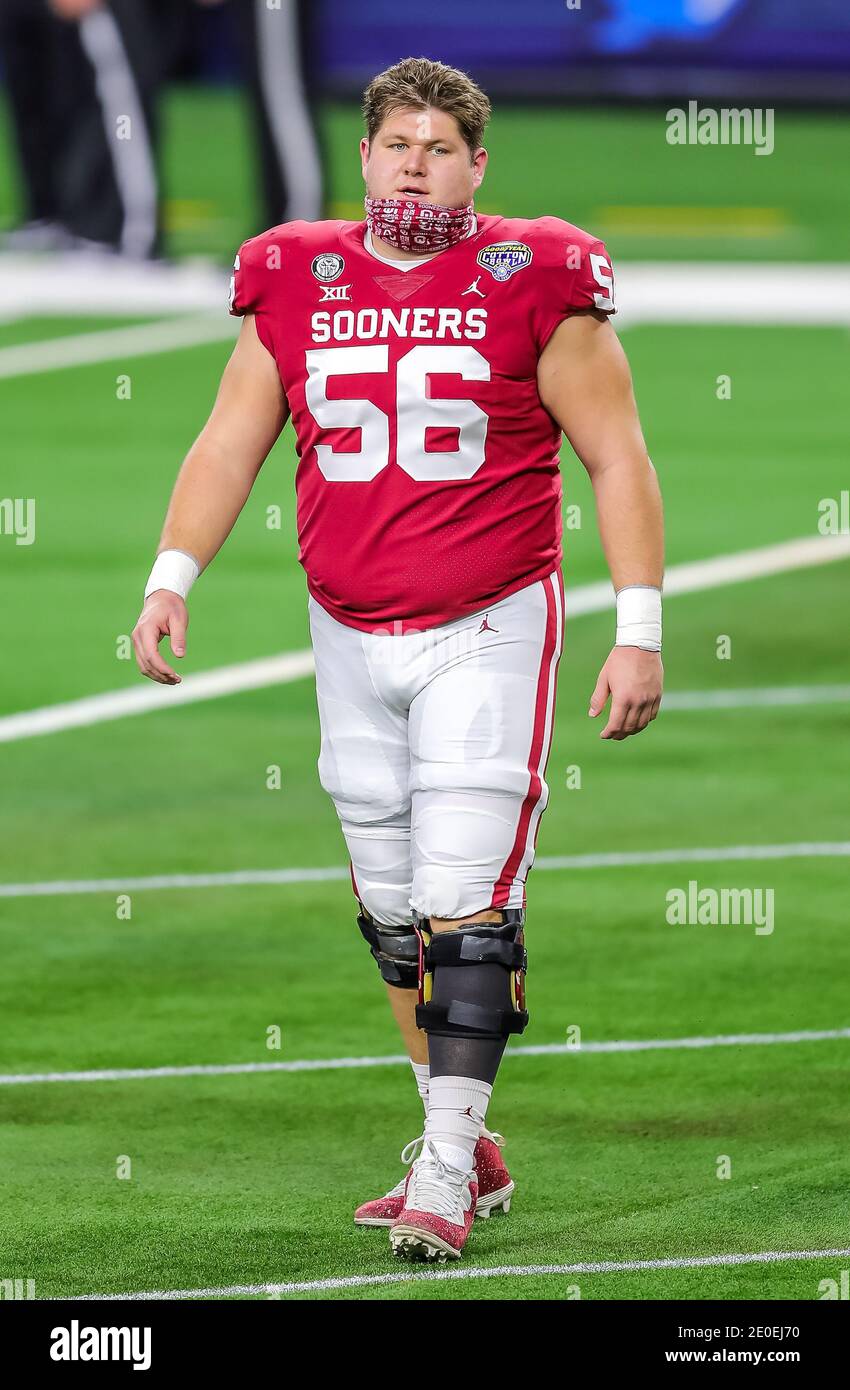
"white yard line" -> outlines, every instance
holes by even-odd
[[[142,681],[132,687],[0,717],[0,742],[7,742],[126,717],[281,684],[313,674],[313,652],[309,649],[245,662],[183,677],[181,684],[172,688]],[[834,562],[850,558],[850,536],[808,536],[757,549],[671,566],[665,577],[665,596],[669,597]],[[567,620],[590,613],[613,610],[613,590],[610,580],[573,587],[565,592]]]
[[[0,899],[63,896],[97,893],[109,893],[295,884],[349,880],[349,869],[343,865],[313,868],[261,869],[214,873],[115,877],[99,879],[59,880],[0,884]],[[816,842],[776,844],[673,848],[650,851],[606,852],[561,856],[539,856],[535,861],[535,871],[576,870],[669,864],[712,863],[810,858],[841,858],[850,856],[850,842]]]
[[[232,270],[201,258],[176,264],[131,260],[93,250],[46,255],[3,254],[0,258],[0,320],[45,316],[100,317],[161,314],[174,316],[171,321],[176,331],[174,341],[164,343],[164,349],[191,345],[180,338],[179,315],[194,314],[214,315],[220,322],[223,336],[234,336],[238,323],[227,312],[228,283]],[[99,356],[87,360],[110,361],[117,353],[105,339]],[[50,356],[53,340],[44,340],[39,346]],[[71,367],[76,364],[70,358],[53,365]],[[119,347],[118,354],[132,353],[132,345]],[[42,368],[21,366],[19,373]]]
[[[185,677],[179,686],[168,687],[138,678],[138,684],[129,688],[61,703],[0,718],[0,743],[69,729],[89,726],[108,721],[286,683],[313,675],[314,663],[312,649],[261,658]]]
[[[758,708],[843,703],[850,701],[850,685],[834,684],[824,684],[809,686],[761,687],[746,689],[665,692],[663,706],[666,711]]]
[[[329,866],[317,868],[302,868],[234,871],[225,873],[130,876],[125,878],[50,881],[38,883],[0,884],[0,898],[14,898],[38,896],[60,896],[101,892],[117,893],[135,891],[252,886],[266,884],[279,885],[342,880],[350,880],[349,869],[344,867]]]
[[[747,264],[714,262],[628,262],[614,265],[619,313],[613,322],[620,328],[640,324],[721,324],[810,326],[847,325],[850,320],[850,266],[843,262],[825,265],[762,263],[754,276]]]
[[[412,1282],[436,1282],[503,1277],[570,1276],[593,1274],[624,1273],[677,1269],[715,1268],[809,1260],[844,1259],[850,1256],[849,1248],[829,1248],[818,1250],[720,1254],[704,1256],[662,1258],[627,1261],[592,1261],[567,1264],[486,1266],[430,1269],[418,1271],[342,1277],[293,1282],[237,1285],[215,1288],[148,1291],[120,1294],[91,1294],[74,1297],[70,1301],[103,1301],[211,1299],[253,1295],[271,1297],[277,1295],[338,1290],[401,1284]]]
[[[389,1055],[234,1064],[200,1064],[181,1066],[58,1072],[0,1074],[0,1086],[64,1083],[93,1083],[119,1081],[275,1073],[298,1073],[308,1071],[333,1071],[410,1065],[406,1054]],[[616,1040],[582,1043],[580,1047],[565,1043],[509,1046],[503,1056],[507,1058],[623,1053],[665,1050],[698,1050],[719,1047],[764,1046],[850,1039],[850,1028],[757,1034],[738,1034],[662,1039]]]
[[[754,861],[820,857],[841,858],[850,855],[850,841],[824,842],[813,841],[778,844],[746,845],[719,847],[672,848],[652,851],[618,852],[602,852],[582,855],[541,857],[535,861],[535,870],[588,869],[705,862]]]
[[[850,558],[850,536],[830,536],[812,535],[777,543],[769,546],[670,566],[664,576],[664,599],[676,596],[840,561]],[[588,613],[613,609],[614,595],[610,579],[565,590],[566,620]]]
[[[850,324],[850,268],[844,263],[659,262],[619,261],[615,266],[619,328],[643,324],[715,323],[752,325],[839,326]],[[0,256],[0,317],[4,319],[40,315],[94,315],[218,311],[224,321],[230,271],[199,259],[174,265],[133,263],[112,256],[71,254],[50,257],[18,255]]]
[[[220,315],[203,314],[195,316],[173,318],[152,323],[56,337],[48,340],[0,348],[0,379],[51,371],[58,369],[153,354],[229,340],[235,337],[234,319]]]

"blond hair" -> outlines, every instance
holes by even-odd
[[[362,108],[368,139],[371,143],[389,113],[400,108],[423,110],[433,107],[453,116],[472,156],[481,145],[485,128],[491,114],[491,104],[485,93],[465,72],[437,61],[421,57],[404,59],[373,78],[363,95]]]

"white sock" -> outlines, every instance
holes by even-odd
[[[483,1125],[493,1086],[478,1079],[452,1076],[440,1076],[430,1078],[428,1111],[425,1128],[425,1135],[446,1163],[455,1168],[471,1172],[474,1162],[474,1150]]]
[[[411,1060],[411,1065],[414,1073],[419,1094],[422,1100],[426,1118],[427,1119],[429,1107],[429,1063],[418,1063]]]

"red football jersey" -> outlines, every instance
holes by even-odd
[[[602,242],[558,218],[510,219],[479,215],[475,234],[406,271],[384,263],[364,245],[365,222],[291,222],[244,242],[235,261],[230,312],[255,314],[258,336],[276,361],[295,427],[298,456],[296,486],[299,556],[311,594],[336,620],[364,631],[420,631],[472,613],[549,574],[561,565],[560,429],[538,399],[537,362],[555,327],[574,310],[591,307],[614,313],[612,269]]]

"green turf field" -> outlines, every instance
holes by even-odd
[[[847,858],[828,856],[559,870],[544,861],[562,855],[849,840],[847,702],[667,712],[638,740],[604,743],[584,711],[613,631],[606,614],[569,621],[548,779],[552,791],[528,888],[529,1028],[517,1046],[563,1044],[576,1025],[585,1043],[848,1029]],[[400,1147],[420,1130],[420,1109],[409,1067],[398,1065],[0,1086],[0,1278],[35,1278],[38,1297],[149,1290],[223,1289],[399,1274],[384,1231],[354,1229],[351,1209],[398,1180]],[[508,1056],[487,1118],[504,1134],[517,1192],[510,1214],[475,1224],[464,1267],[598,1264],[847,1248],[848,1038],[790,1043]],[[131,918],[117,916],[118,890],[0,898],[0,1074],[392,1057],[401,1051],[373,964],[359,934],[347,877],[287,884],[130,890]],[[285,868],[345,869],[348,861],[333,807],[317,782],[318,724],[313,683],[309,680],[0,745],[0,884]],[[228,348],[220,344],[0,380],[4,443],[1,496],[36,498],[37,543],[19,548],[0,535],[4,654],[0,717],[142,683],[119,643],[132,630],[176,464],[205,419]],[[665,490],[669,566],[817,534],[818,502],[847,488],[847,334],[843,329],[639,327],[624,332],[651,454]],[[850,683],[845,611],[850,560],[668,599],[664,659],[671,693]],[[305,581],[295,557],[292,437],[288,430],[269,459],[231,539],[192,595],[186,674],[306,647]],[[817,1299],[819,1281],[848,1267],[847,1255],[723,1266],[518,1275],[284,1291],[281,1297],[338,1298],[623,1299]],[[584,120],[623,174],[586,194],[581,205],[671,201],[662,180],[629,174],[646,116],[580,118],[513,112],[499,119],[506,167],[490,191],[520,213],[535,207],[519,157],[531,130],[552,143],[555,121]],[[695,878],[701,886],[772,888],[776,929],[668,925],[665,894]],[[582,506],[582,527],[565,533],[567,588],[605,577],[585,473],[564,449],[565,501]],[[807,165],[813,200],[784,183],[753,193],[753,203],[787,196],[814,256],[839,257],[826,231],[834,188]],[[221,216],[206,217],[200,249],[218,250],[246,234],[224,205],[222,168],[194,166],[177,142],[175,182],[197,199],[209,172]],[[1,325],[0,347],[106,325],[58,318]],[[206,98],[210,122],[233,130],[233,103]],[[116,400],[117,374],[131,374],[132,399]],[[732,376],[732,400],[715,397],[718,374]],[[282,767],[282,790],[266,790],[266,768]],[[282,530],[265,527],[269,504],[283,508]],[[357,123],[339,110],[328,117],[337,133]],[[336,197],[354,198],[355,181],[339,176]],[[731,660],[717,660],[718,636],[731,638]],[[283,1030],[279,1052],[265,1046],[270,1026]],[[567,768],[579,765],[581,789],[568,787]],[[720,183],[705,198],[734,200]],[[658,255],[695,254],[664,243]]]

